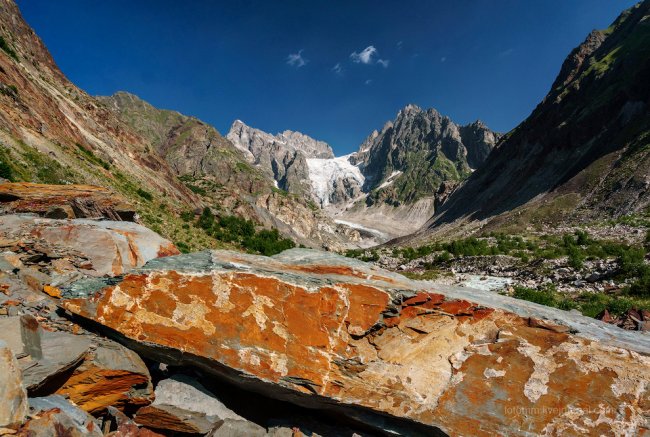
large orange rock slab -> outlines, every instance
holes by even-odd
[[[104,218],[118,221],[122,220],[133,221],[135,217],[135,209],[123,199],[106,188],[88,185],[51,185],[20,182],[22,183],[0,183],[0,213],[32,213],[53,218]]]
[[[98,322],[123,341],[144,353],[172,364],[197,365],[249,388],[315,408],[337,408],[354,418],[383,429],[411,434],[441,431],[451,435],[612,434],[631,434],[647,432],[650,409],[650,341],[647,335],[627,333],[583,317],[473,290],[427,290],[427,283],[417,282],[335,255],[306,250],[292,250],[272,258],[217,251],[157,259],[111,283],[79,282],[63,293],[62,307],[74,314]],[[546,327],[564,325],[577,335]]]

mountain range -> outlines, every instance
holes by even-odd
[[[239,149],[249,153],[249,162],[274,178],[278,187],[298,195],[308,195],[339,222],[374,231],[375,235],[395,237],[417,229],[434,213],[436,201],[447,189],[463,180],[482,164],[495,146],[500,136],[479,121],[461,127],[434,109],[424,110],[414,105],[409,105],[399,111],[395,120],[386,122],[381,130],[372,132],[355,153],[335,158],[328,144],[299,133],[289,131],[273,135],[248,126],[238,120],[234,122],[227,136]]]
[[[209,124],[174,111],[159,109],[125,91],[106,97],[92,97],[74,85],[61,73],[42,41],[24,21],[13,1],[0,1],[2,34],[0,63],[0,177],[11,180],[56,183],[80,182],[108,187],[135,203],[141,220],[165,236],[193,250],[218,244],[198,229],[186,229],[181,218],[188,210],[197,213],[208,206],[221,215],[236,215],[253,221],[260,227],[273,228],[302,245],[339,250],[347,247],[367,246],[400,237],[415,243],[449,234],[614,217],[648,208],[649,199],[648,152],[650,49],[647,0],[622,14],[607,30],[593,32],[569,54],[547,96],[526,120],[505,135],[493,131],[480,121],[461,126],[437,111],[408,104],[380,129],[372,132],[353,154],[336,157],[328,144],[292,130],[272,135],[236,120],[225,137]]]

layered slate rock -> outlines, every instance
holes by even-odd
[[[22,384],[21,371],[17,363],[11,350],[4,341],[0,340],[0,428],[17,425],[21,423],[28,411],[27,394]]]
[[[131,221],[135,219],[135,209],[123,199],[106,188],[88,185],[53,185],[29,183],[0,183],[0,213],[32,213],[47,217],[60,219],[67,218],[103,218],[120,221],[122,220]]]
[[[415,282],[364,263],[321,252],[297,249],[269,258],[223,251],[207,252],[157,259],[109,284],[100,280],[81,282],[64,291],[62,305],[67,311],[100,324],[104,330],[142,353],[169,364],[199,366],[244,387],[313,408],[337,410],[377,428],[415,435],[440,431],[452,435],[509,435],[594,433],[598,434],[647,433],[650,408],[650,338],[644,334],[631,333],[581,316],[476,290],[460,289],[431,290],[426,282]]]
[[[76,368],[69,378],[56,392],[67,397],[78,406],[89,413],[95,414],[100,413],[110,406],[121,408],[142,406],[147,405],[153,400],[154,394],[148,369],[140,357],[134,352],[116,343],[96,338],[96,345],[80,366]]]
[[[85,219],[61,220],[41,218],[30,215],[17,214],[13,215],[0,216],[0,246],[10,250],[19,251],[26,247],[43,258],[58,261],[57,271],[81,271],[85,274],[93,276],[115,275],[123,273],[131,268],[141,266],[150,259],[180,253],[172,243],[145,227],[136,223],[119,221],[100,221]]]

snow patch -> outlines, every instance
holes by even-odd
[[[376,188],[380,189],[390,185],[394,182],[395,178],[401,174],[402,174],[402,171],[393,171],[389,177],[381,184]]]
[[[349,154],[340,157],[324,159],[320,158],[310,158],[306,160],[309,172],[309,176],[313,189],[314,196],[319,200],[322,208],[329,204],[330,195],[334,190],[334,185],[337,180],[348,178],[355,179],[362,187],[365,179],[358,166],[352,164],[349,159],[353,154]]]
[[[369,228],[362,225],[356,223],[338,219],[333,220],[335,223],[344,225],[354,229],[364,231],[373,235],[379,238],[387,239],[387,234],[375,229]]]

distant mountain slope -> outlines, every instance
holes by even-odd
[[[158,109],[136,96],[125,92],[118,92],[111,96],[97,98],[117,113],[120,118],[137,132],[150,142],[156,152],[165,159],[177,175],[182,176],[200,177],[206,175],[213,177],[219,184],[236,188],[248,193],[271,191],[272,183],[260,171],[253,168],[248,164],[244,153],[227,140],[213,127],[193,117],[189,117],[174,111]]]
[[[474,174],[449,199],[421,232],[412,238],[418,239],[434,232],[447,232],[461,224],[488,219],[490,227],[525,226],[537,223],[552,223],[614,217],[646,209],[650,206],[650,0],[646,0],[626,11],[606,30],[592,32],[583,43],[570,53],[548,94],[527,119],[503,138],[498,148]]]

